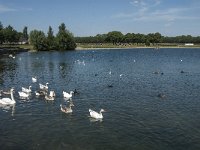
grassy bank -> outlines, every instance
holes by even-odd
[[[200,44],[196,44],[192,46],[186,46],[183,44],[179,44],[163,43],[159,43],[159,45],[154,45],[146,46],[146,45],[142,43],[136,44],[122,44],[114,45],[111,43],[81,43],[77,43],[77,47],[76,50],[82,50],[99,49],[120,49],[143,48],[200,48]],[[15,51],[20,50],[18,51],[25,50],[34,50],[32,45],[28,44],[24,44],[26,45],[0,45],[0,50],[7,50],[11,51],[11,50]]]
[[[20,48],[26,49],[33,50],[33,46],[29,44],[24,44],[26,45],[19,45]]]
[[[19,49],[27,49],[32,50],[33,48],[33,46],[28,44],[21,45],[15,44],[2,44],[4,45],[0,45],[0,49],[16,49],[14,50]]]
[[[16,45],[12,44],[13,45],[9,44],[3,44],[5,45],[0,45],[0,55],[5,55],[14,54],[22,52],[26,52],[30,50],[31,46],[29,45],[22,45],[24,46],[20,45]]]
[[[198,44],[191,46],[186,46],[183,44],[176,44],[172,43],[174,44],[168,43],[159,43],[158,45],[154,45],[146,46],[146,45],[142,43],[136,44],[126,44],[128,43],[124,44],[124,43],[122,44],[114,45],[111,43],[101,43],[103,44],[96,43],[98,44],[94,43],[79,43],[78,42],[76,50],[77,48],[77,50],[86,49],[104,49],[121,48],[200,48],[200,44]]]

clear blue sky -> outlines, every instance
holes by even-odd
[[[200,0],[0,0],[0,20],[4,26],[11,25],[18,31],[23,31],[24,26],[28,26],[29,31],[34,29],[43,30],[45,33],[48,29],[49,25],[51,25],[56,35],[59,26],[63,21],[68,29],[76,36],[93,36],[97,34],[101,34],[116,30],[120,31],[124,34],[128,33],[141,33],[145,34],[159,32],[163,35],[168,36],[185,35],[200,36]]]

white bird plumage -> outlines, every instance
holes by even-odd
[[[49,96],[53,97],[57,96],[56,95],[54,91],[50,91],[50,92]]]
[[[29,93],[31,92],[31,87],[33,86],[29,86],[29,88],[28,89],[23,87],[22,88],[22,92]]]
[[[20,97],[23,98],[28,98],[30,96],[29,93],[24,92],[22,91],[18,91]]]
[[[32,81],[33,83],[37,82],[37,78],[36,77],[32,77]]]
[[[11,105],[16,103],[16,101],[14,99],[13,93],[14,89],[11,89],[11,93],[10,96],[11,94],[11,99],[9,98],[4,98],[0,99],[0,104],[7,105]]]
[[[60,103],[60,108],[62,112],[67,113],[72,113],[73,111],[71,107],[74,106],[71,102],[69,105],[69,107],[65,106],[65,107],[61,104]]]
[[[50,83],[46,83],[46,85],[40,84],[39,82],[39,85],[40,89],[44,90],[48,90],[48,84]]]
[[[71,91],[69,92],[71,93],[68,93],[64,91],[63,92],[63,97],[68,99],[72,97],[72,94],[75,92]]]
[[[51,101],[55,100],[55,92],[54,91],[50,91],[50,94],[49,95],[45,94],[45,99]]]
[[[11,54],[10,53],[9,57],[15,59],[15,56]]]
[[[101,109],[99,113],[93,110],[89,109],[90,116],[93,118],[98,119],[102,119],[103,117],[102,112],[106,112],[105,111],[104,109]]]

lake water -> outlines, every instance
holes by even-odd
[[[41,52],[35,53],[27,52],[18,54],[15,59],[4,57],[0,59],[0,89],[6,90],[14,86],[15,90],[14,96],[16,101],[15,107],[0,107],[0,149],[25,150],[29,149],[68,150],[158,150],[195,150],[200,149],[200,49],[162,49],[158,50],[150,49],[122,49],[120,50],[100,50],[57,52]],[[45,84],[48,81],[50,90],[54,90],[56,94],[56,98],[54,102],[46,102],[43,97],[36,97],[34,93],[39,87],[39,83]],[[60,111],[60,104],[69,104],[63,99],[62,90],[69,92],[76,89],[79,93],[73,96],[72,100],[74,105],[72,114],[66,114]],[[90,119],[88,110],[89,108],[98,111],[102,108],[106,110],[102,121]],[[32,96],[27,100],[21,100],[18,94],[22,87],[27,87],[32,85]],[[37,76],[38,82],[33,84],[30,77]],[[164,96],[162,99],[159,94]]]

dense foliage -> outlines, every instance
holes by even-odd
[[[76,48],[76,44],[73,36],[72,33],[69,32],[66,28],[65,24],[63,23],[59,26],[59,30],[58,33],[56,37],[58,48],[60,50],[72,50]]]
[[[38,30],[34,30],[30,32],[30,43],[33,45],[34,49],[39,50],[46,50],[47,48],[46,38],[44,32]]]
[[[200,42],[200,36],[192,37],[194,36],[188,35],[184,35],[173,37],[163,36],[159,33],[158,32],[154,33],[150,33],[146,35],[145,34],[135,33],[130,33],[124,34],[119,31],[113,31],[109,32],[106,34],[97,34],[96,36],[82,37],[74,37],[72,33],[66,29],[65,23],[61,23],[61,24],[58,29],[58,33],[54,36],[53,30],[51,26],[50,25],[48,30],[47,35],[42,31],[36,30],[31,31],[29,35],[28,32],[28,28],[29,27],[25,26],[22,32],[17,32],[13,27],[9,25],[5,28],[1,22],[0,23],[0,44],[24,44],[29,43],[33,45],[34,49],[39,50],[74,50],[76,47],[76,43],[111,43],[114,45],[135,43],[133,44],[142,44],[148,46],[152,45],[156,45],[160,43],[171,43],[169,44],[178,43],[190,43],[199,44]]]
[[[33,45],[34,49],[39,50],[73,50],[76,48],[76,44],[72,33],[69,32],[66,28],[65,24],[63,23],[59,26],[59,30],[56,36],[57,37],[54,37],[52,28],[49,25],[49,31],[48,29],[47,37],[46,37],[44,32],[40,31],[34,30],[30,32],[30,38],[29,36],[30,42]]]
[[[150,43],[154,45],[160,43],[200,43],[200,36],[194,37],[193,37],[190,35],[185,35],[173,37],[162,36],[160,33],[150,33],[146,35],[144,34],[136,33],[138,34],[133,33],[129,33],[125,34],[125,35],[118,31],[113,31],[106,34],[99,34],[95,36],[85,37],[75,37],[76,43],[105,43],[110,42],[114,44],[125,43],[134,43],[138,44],[141,43],[145,43],[148,47],[150,44]]]
[[[30,42],[31,45],[33,45],[34,49],[39,50],[74,50],[76,47],[76,45],[74,37],[72,33],[67,30],[65,24],[63,23],[59,26],[59,30],[56,36],[54,36],[52,27],[50,25],[48,30],[47,37],[43,31],[36,30],[32,30],[29,35],[28,32],[28,27],[25,26],[23,30],[23,32],[18,32],[11,26],[10,25],[4,28],[1,22],[0,23],[0,44],[25,44],[29,42]]]

